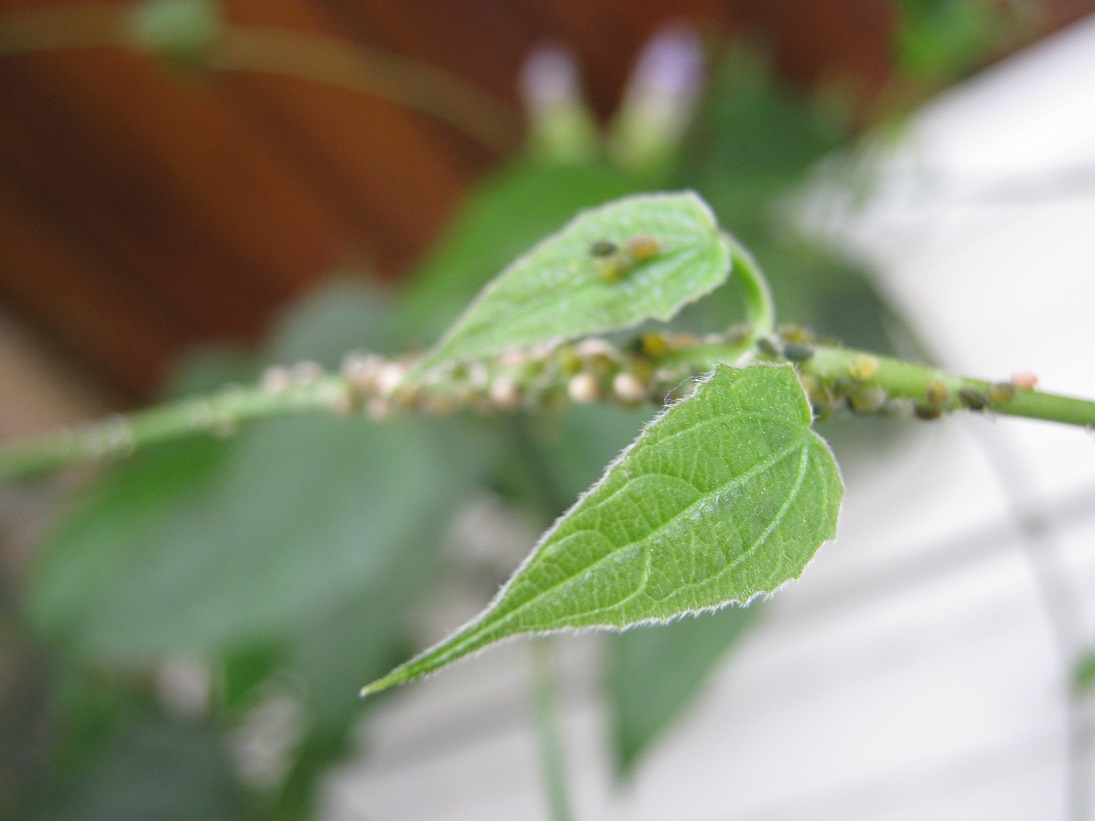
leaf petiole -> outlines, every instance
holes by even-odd
[[[774,302],[767,280],[753,256],[727,232],[723,232],[723,236],[730,248],[732,264],[731,276],[736,280],[742,290],[745,301],[746,320],[757,337],[764,337],[774,333],[776,316]]]

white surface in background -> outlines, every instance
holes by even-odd
[[[594,636],[565,640],[568,762],[577,819],[765,820],[1067,819],[1066,668],[1033,567],[1049,568],[1055,605],[1077,605],[1069,647],[1095,639],[1095,439],[1079,430],[1018,420],[953,419],[934,426],[850,479],[839,542],[825,547],[808,572],[771,602],[770,614],[714,679],[693,711],[641,763],[633,786],[613,789],[596,686]],[[966,84],[916,115],[893,163],[893,181],[877,192],[869,209],[840,224],[840,231],[884,272],[883,286],[903,308],[943,364],[995,379],[1034,369],[1047,389],[1095,396],[1095,18]],[[484,821],[547,818],[523,677],[524,646],[516,642],[397,692],[371,724],[367,754],[331,781],[327,816],[332,819]],[[1049,533],[1024,546],[1015,516],[1041,516],[1050,522]]]

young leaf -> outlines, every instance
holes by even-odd
[[[789,579],[798,577],[821,543],[834,536],[843,490],[838,468],[825,442],[810,429],[811,409],[791,366],[756,366],[740,369],[720,365],[693,393],[658,416],[608,469],[605,475],[553,526],[483,614],[448,639],[363,689],[364,695],[425,675],[489,644],[514,635],[590,627],[621,628],[641,623],[661,622],[770,593]]]
[[[632,196],[583,213],[510,266],[485,289],[433,350],[428,353],[417,370],[423,373],[447,362],[485,357],[509,350],[631,327],[649,319],[667,320],[686,304],[711,291],[725,280],[730,270],[730,250],[706,204],[693,193]],[[627,253],[628,241],[651,236],[657,249],[647,248],[635,258]]]

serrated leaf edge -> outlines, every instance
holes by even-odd
[[[544,546],[563,522],[606,482],[612,473],[627,457],[674,408],[694,397],[693,392],[665,405],[651,420],[644,424],[640,432],[604,469],[600,478],[578,496],[574,503],[558,516],[542,534],[528,554],[478,615],[384,676],[362,688],[360,695],[364,697],[403,682],[428,678],[451,664],[474,658],[482,651],[497,644],[518,638],[595,631],[624,632],[635,627],[672,623],[680,619],[716,612],[728,606],[747,606],[756,599],[769,599],[790,582],[799,579],[816,558],[821,546],[834,539],[841,510],[837,510],[832,529],[820,541],[817,549],[795,576],[790,576],[768,590],[759,590],[744,601],[730,599],[720,604],[681,611],[668,617],[637,620],[621,627],[610,625],[586,625],[538,630],[524,630],[487,640],[470,650],[458,654],[463,645],[457,642],[463,637],[472,638],[476,628],[487,620],[517,578],[539,555]],[[404,678],[399,674],[441,650],[447,645],[453,646],[430,670]],[[713,380],[720,368],[736,368],[728,364],[719,364],[711,371],[695,378],[696,390]],[[828,443],[815,433],[813,444],[821,446],[828,455],[842,484],[839,465]],[[746,367],[793,369],[789,364],[755,363]],[[803,387],[803,398],[808,397]]]

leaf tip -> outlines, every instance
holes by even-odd
[[[359,697],[363,699],[371,696],[388,689],[398,682],[390,674],[363,686],[359,692]]]

